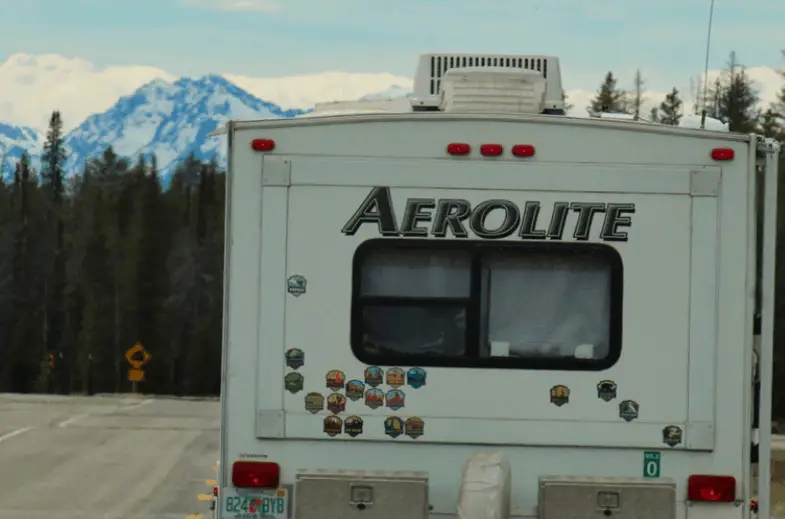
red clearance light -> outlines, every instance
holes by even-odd
[[[512,146],[512,154],[517,157],[531,157],[535,155],[535,148],[531,145],[526,145],[521,144]]]
[[[270,139],[254,139],[251,144],[252,150],[262,152],[267,151],[272,151],[275,147],[275,142]]]
[[[235,487],[244,488],[278,488],[280,479],[280,467],[277,463],[271,462],[257,462],[241,461],[233,463],[232,472],[232,482]]]
[[[451,155],[461,155],[461,156],[469,154],[471,150],[471,146],[466,143],[450,143],[447,147],[447,153]]]
[[[711,159],[718,161],[728,161],[734,159],[735,153],[733,149],[729,148],[716,148],[711,151]]]
[[[688,479],[688,501],[711,502],[734,502],[736,491],[736,479],[732,476],[702,475],[691,475]]]
[[[502,155],[503,151],[503,146],[499,144],[484,144],[480,146],[480,151],[483,156],[498,156]]]

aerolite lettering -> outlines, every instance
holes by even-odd
[[[631,203],[579,202],[554,202],[550,221],[542,227],[539,218],[542,204],[538,201],[526,201],[522,208],[510,200],[498,199],[486,200],[472,207],[471,203],[463,199],[408,198],[401,222],[396,218],[389,187],[374,187],[343,227],[342,233],[349,236],[356,234],[363,224],[375,224],[380,235],[391,237],[447,237],[448,230],[457,238],[469,238],[469,231],[481,239],[503,239],[515,234],[522,240],[562,240],[570,211],[578,214],[572,233],[574,240],[585,241],[589,240],[595,217],[602,214],[601,240],[608,242],[623,242],[628,240],[628,233],[619,229],[631,226],[631,215],[635,213],[635,205]],[[501,210],[505,216],[500,224],[489,227],[486,222],[490,213]]]

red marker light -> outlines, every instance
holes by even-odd
[[[729,148],[716,148],[711,151],[711,159],[718,161],[729,161],[734,159],[735,153],[733,149]]]
[[[519,144],[513,146],[511,151],[514,156],[519,157],[531,157],[535,155],[535,150],[534,146],[530,145]]]
[[[236,488],[278,488],[280,477],[280,467],[277,463],[271,462],[257,462],[242,461],[233,463],[232,472],[232,482]]]
[[[450,143],[447,147],[447,153],[451,155],[455,155],[462,156],[468,155],[471,151],[471,146],[466,143]]]
[[[688,501],[713,502],[734,502],[736,493],[736,479],[732,476],[702,475],[691,475],[688,479]]]
[[[498,156],[502,155],[503,151],[503,146],[498,144],[484,144],[480,146],[480,151],[483,156]]]
[[[267,151],[272,151],[275,147],[275,142],[270,139],[255,139],[251,142],[251,146],[254,151],[262,152]]]

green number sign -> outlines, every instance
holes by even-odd
[[[660,478],[661,458],[661,452],[645,451],[643,457],[643,478]]]

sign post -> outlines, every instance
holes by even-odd
[[[137,391],[137,383],[145,380],[145,374],[142,367],[151,360],[151,356],[142,345],[137,343],[137,344],[127,350],[125,356],[131,367],[128,372],[128,380],[132,382],[132,389],[135,394]]]

